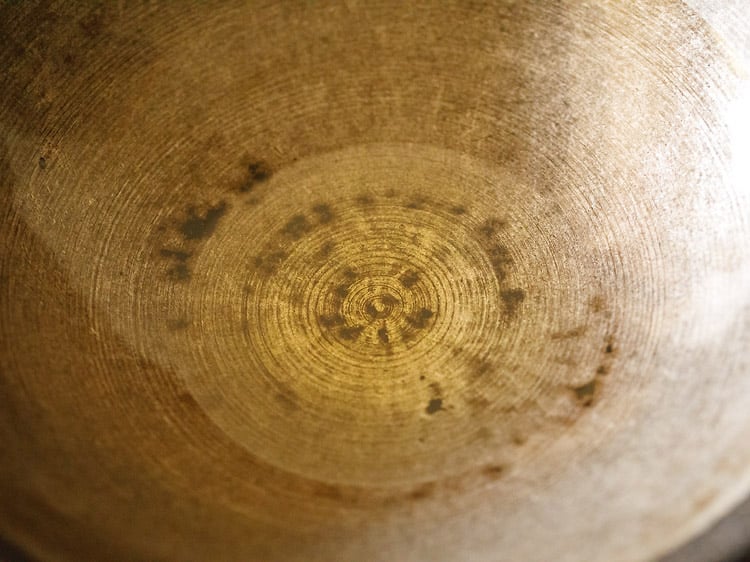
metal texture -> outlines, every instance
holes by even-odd
[[[0,8],[0,213],[0,535],[36,560],[557,560],[653,560],[701,533],[743,498],[750,487],[750,171],[749,6],[746,2],[567,2],[120,3],[4,2]]]

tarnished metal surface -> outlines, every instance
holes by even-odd
[[[750,487],[750,116],[748,70],[750,9],[742,2],[353,2],[325,3],[7,3],[1,6],[0,149],[0,536],[39,559],[249,560],[653,560],[700,534],[742,499]]]

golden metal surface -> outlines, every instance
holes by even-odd
[[[750,488],[750,166],[749,9],[740,2],[368,2],[327,3],[191,3],[4,3],[1,8],[0,150],[0,535],[39,559],[250,560],[649,560],[691,538],[737,503]]]

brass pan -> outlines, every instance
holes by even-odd
[[[744,0],[639,1],[249,2],[6,2],[0,6],[0,399],[0,537],[19,551],[39,560],[319,560],[624,561],[657,559],[705,531],[750,491],[750,8]]]

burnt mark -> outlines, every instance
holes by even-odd
[[[293,239],[298,240],[311,230],[312,226],[304,215],[300,214],[296,214],[283,226],[282,233],[289,236]]]
[[[420,310],[407,317],[406,319],[413,328],[420,329],[424,329],[428,324],[430,320],[434,315],[434,313],[432,310],[425,308],[421,308]]]
[[[507,268],[512,265],[513,262],[509,250],[503,245],[497,244],[487,248],[487,253],[493,270],[499,282],[504,281],[507,276]]]
[[[265,182],[272,176],[272,171],[266,162],[259,160],[257,161],[251,161],[247,166],[247,176],[237,190],[241,193],[250,193],[256,186]]]
[[[312,210],[317,217],[319,224],[327,224],[331,222],[334,218],[334,214],[330,205],[324,203],[320,203],[313,206]]]
[[[584,407],[590,407],[593,403],[597,387],[597,381],[596,378],[582,385],[570,387],[574,393],[577,401]]]
[[[363,326],[355,325],[357,326],[348,326],[340,328],[338,332],[339,337],[345,340],[350,341],[356,341],[360,336],[364,330]]]
[[[454,206],[449,209],[450,213],[454,215],[459,216],[463,215],[467,213],[467,209],[463,206]]]
[[[426,414],[432,415],[443,409],[443,400],[440,398],[432,398],[425,409]]]
[[[480,234],[486,238],[490,238],[497,234],[501,230],[507,226],[507,222],[501,219],[495,218],[490,218],[485,221],[479,228]]]
[[[188,208],[188,217],[180,226],[180,232],[186,241],[205,239],[211,236],[221,218],[225,213],[228,207],[225,201],[222,201],[215,206],[210,207],[202,214],[197,211],[195,207]]]
[[[491,372],[494,368],[493,364],[489,360],[485,359],[476,359],[472,362],[473,372],[475,376],[481,377]]]
[[[485,477],[491,480],[498,480],[506,473],[507,467],[501,464],[493,464],[485,466],[481,470],[481,474]]]
[[[599,376],[604,376],[608,375],[610,371],[608,366],[603,364],[597,368],[596,373]]]
[[[586,330],[587,330],[586,326],[580,326],[566,331],[556,332],[551,335],[551,340],[560,340],[571,339],[580,337],[585,334]]]
[[[407,288],[411,288],[419,281],[420,277],[419,272],[412,270],[408,270],[402,274],[399,278],[400,283]]]
[[[516,313],[518,308],[525,298],[525,291],[521,289],[517,288],[515,289],[502,290],[500,295],[505,307],[507,314],[512,316]]]
[[[388,331],[386,327],[382,327],[377,330],[377,335],[378,339],[382,345],[388,346],[390,343],[390,337]]]
[[[46,169],[47,165],[47,162],[45,157],[44,156],[40,156],[38,163],[39,168],[42,170]]]

